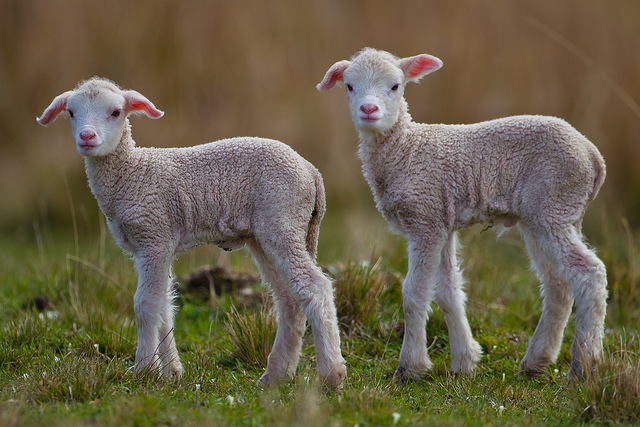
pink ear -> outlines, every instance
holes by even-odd
[[[152,102],[138,92],[131,90],[124,92],[123,95],[127,103],[126,110],[127,114],[134,113],[144,113],[149,117],[155,119],[162,117],[165,113],[157,109]]]
[[[343,80],[343,75],[344,71],[348,68],[351,63],[349,61],[343,60],[333,65],[327,72],[321,83],[317,84],[317,89],[322,92],[326,91],[334,87],[337,82]]]
[[[417,81],[424,76],[441,68],[443,64],[441,60],[433,56],[425,54],[415,56],[399,60],[399,66],[403,71],[406,79],[410,81]]]
[[[39,118],[36,119],[38,123],[44,126],[47,126],[57,118],[59,114],[66,110],[67,103],[68,99],[73,93],[73,91],[68,91],[56,97]]]

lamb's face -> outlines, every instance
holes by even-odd
[[[41,125],[46,126],[55,121],[58,116],[66,112],[70,119],[72,127],[72,132],[79,152],[84,156],[91,157],[108,155],[114,152],[118,146],[124,131],[127,116],[131,114],[144,114],[151,118],[156,119],[161,117],[165,114],[156,108],[151,101],[136,91],[130,90],[122,90],[109,80],[95,77],[83,83],[76,89],[65,92],[55,98],[49,106],[37,120]]]
[[[326,73],[322,81],[316,86],[319,91],[328,91],[337,84],[344,83],[347,89],[352,117],[356,128],[361,132],[383,132],[389,129],[398,121],[406,83],[411,82],[416,82],[424,76],[440,68],[443,64],[438,58],[425,54],[401,59],[387,52],[369,48],[365,48],[354,56],[351,61],[345,60],[335,63]]]
[[[121,94],[108,90],[102,90],[97,95],[89,91],[78,91],[69,97],[67,104],[67,110],[72,128],[72,132],[78,150],[81,155],[89,157],[103,156],[113,153],[119,144],[124,129],[126,116],[125,110],[126,106],[125,98]]]
[[[352,118],[357,129],[363,131],[385,132],[397,122],[401,103],[403,98],[405,82],[403,71],[393,62],[377,57],[366,57],[357,59],[343,72],[344,83],[347,90]]]

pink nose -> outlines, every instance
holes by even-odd
[[[83,141],[87,142],[91,140],[96,138],[97,136],[95,132],[91,130],[84,130],[80,133],[80,137]]]
[[[361,111],[369,115],[379,110],[378,106],[377,106],[374,104],[363,104],[360,108]]]

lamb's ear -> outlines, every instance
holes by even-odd
[[[125,111],[127,115],[134,113],[145,113],[149,118],[157,119],[163,116],[164,112],[156,108],[153,103],[144,96],[138,92],[133,90],[127,90],[123,94],[127,104]]]
[[[435,71],[441,68],[443,64],[441,60],[433,56],[425,54],[415,56],[401,59],[398,63],[399,67],[403,70],[406,81],[412,81],[416,82],[426,75]]]
[[[322,92],[327,91],[334,87],[337,82],[343,82],[343,75],[344,71],[348,68],[351,63],[352,62],[345,60],[336,63],[328,70],[323,79],[321,83],[316,86],[318,90]]]
[[[68,99],[75,91],[69,91],[57,96],[42,114],[39,118],[36,118],[37,122],[43,126],[47,126],[54,121],[55,121],[59,114],[66,110],[67,103]]]

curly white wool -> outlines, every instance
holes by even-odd
[[[260,268],[263,279],[271,284],[278,311],[278,332],[261,383],[270,385],[292,376],[297,366],[307,317],[310,321],[315,339],[318,374],[327,388],[339,389],[346,374],[341,348],[331,281],[322,273],[315,260],[320,223],[325,212],[325,195],[322,177],[316,168],[282,142],[259,138],[233,138],[187,148],[138,148],[131,137],[129,115],[138,112],[157,119],[164,114],[139,92],[122,90],[107,79],[93,78],[58,96],[37,121],[46,126],[64,111],[69,114],[77,149],[84,157],[90,186],[118,244],[133,255],[139,278],[134,304],[138,330],[136,371],[160,368],[165,376],[180,376],[183,371],[173,336],[174,314],[171,272],[172,261],[176,253],[204,243],[212,243],[229,250],[247,246]]]
[[[517,116],[468,125],[417,124],[412,121],[403,93],[407,82],[416,81],[441,67],[443,62],[428,54],[400,59],[387,52],[366,48],[350,59],[338,62],[328,70],[318,89],[325,92],[338,83],[346,85],[353,120],[360,137],[359,154],[365,175],[380,211],[393,228],[408,238],[409,270],[403,286],[405,321],[405,334],[396,375],[398,381],[420,376],[433,366],[427,353],[425,327],[433,298],[442,309],[449,329],[453,372],[473,372],[481,356],[481,347],[472,337],[464,309],[466,297],[462,289],[463,281],[456,258],[458,229],[478,222],[499,223],[509,226],[518,225],[524,238],[533,267],[542,283],[543,307],[542,315],[520,368],[528,376],[538,376],[548,364],[556,360],[574,298],[576,303],[576,329],[572,350],[571,373],[582,374],[585,366],[601,358],[607,293],[605,266],[583,242],[581,223],[587,206],[596,196],[605,178],[605,162],[595,146],[562,119],[540,116]]]

